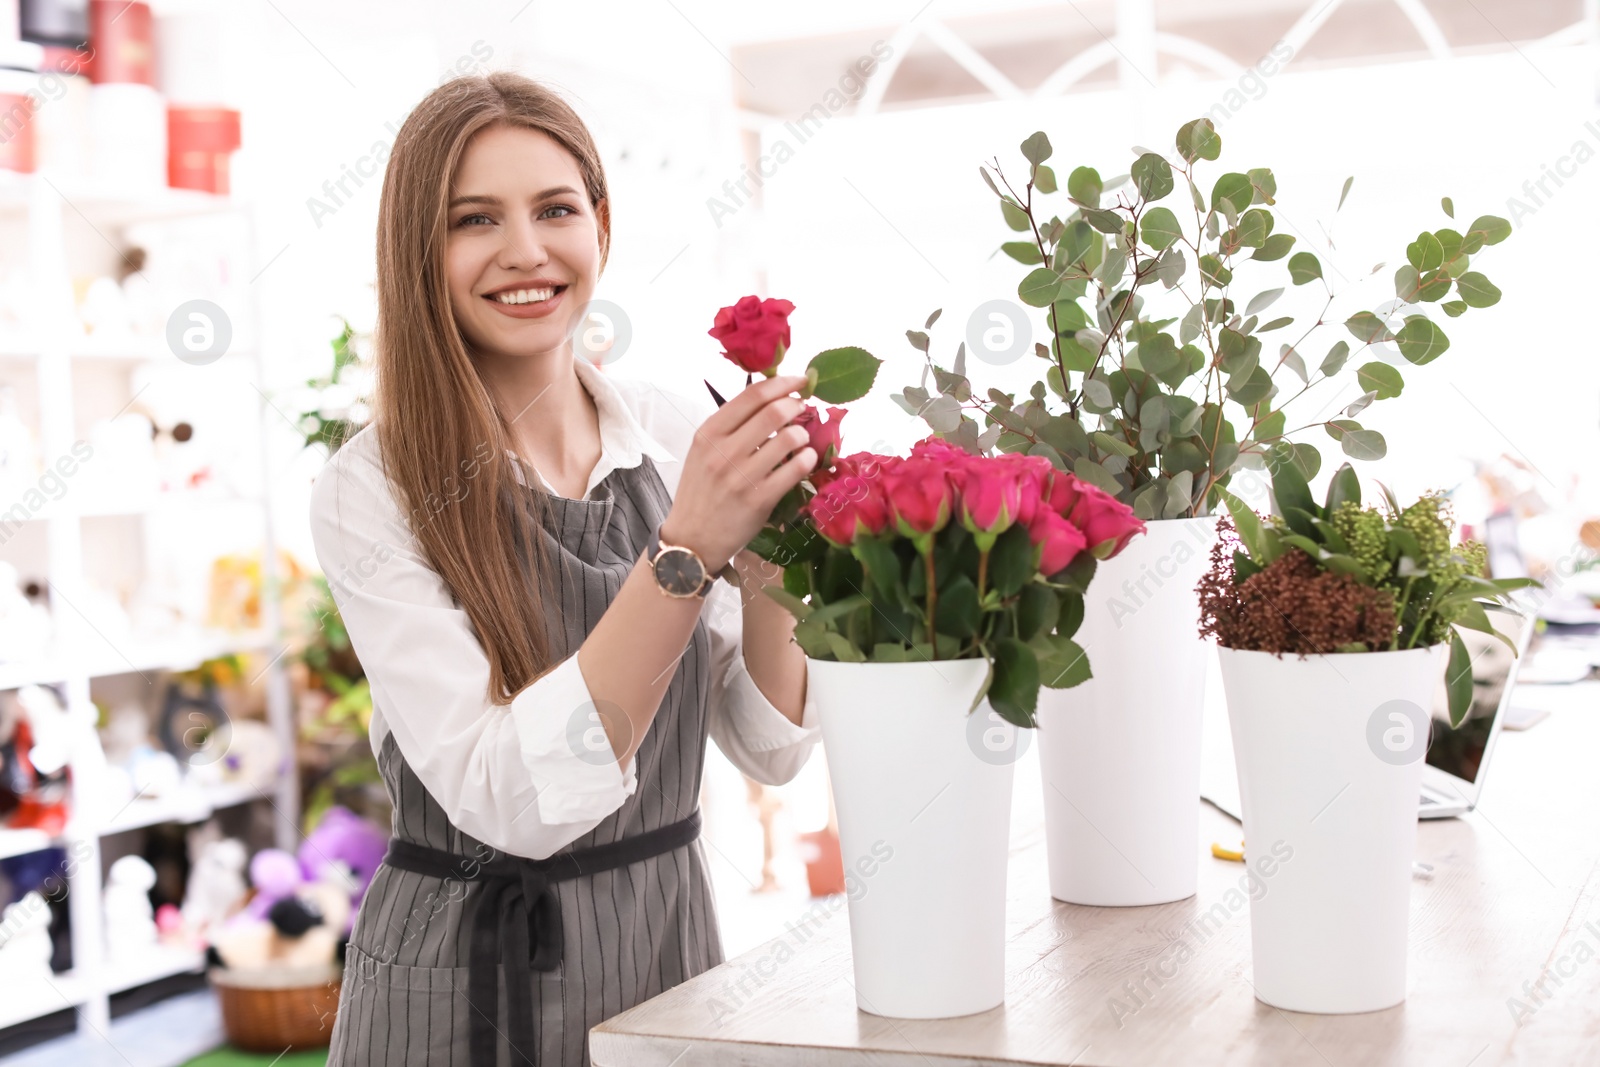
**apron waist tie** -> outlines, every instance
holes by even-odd
[[[486,861],[392,837],[383,862],[396,869],[436,877],[484,883],[471,919],[469,959],[470,1061],[473,1067],[491,1067],[495,1064],[498,1005],[497,966],[505,949],[508,1008],[507,1031],[513,1062],[536,1063],[531,1011],[531,984],[525,960],[533,970],[550,971],[561,965],[563,950],[561,911],[555,883],[626,866],[694,842],[701,830],[701,812],[697,807],[687,818],[638,835],[538,859],[499,854]]]

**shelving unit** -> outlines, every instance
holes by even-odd
[[[102,838],[165,823],[196,823],[223,809],[256,802],[271,804],[277,845],[293,850],[298,836],[298,782],[293,769],[294,727],[289,676],[283,660],[277,551],[273,534],[266,443],[267,412],[264,394],[256,401],[253,439],[263,490],[258,496],[198,490],[89,501],[67,493],[26,520],[43,527],[55,631],[53,652],[32,661],[0,663],[0,691],[31,684],[60,684],[71,704],[88,701],[93,680],[132,673],[190,670],[209,658],[234,652],[262,652],[270,661],[264,675],[269,720],[290,766],[270,793],[242,784],[186,788],[170,796],[137,799],[110,817],[90,819],[83,774],[74,769],[75,811],[64,833],[53,839],[41,831],[0,829],[0,858],[55,846],[68,848],[73,967],[30,989],[8,989],[0,1002],[0,1029],[74,1007],[80,1029],[105,1032],[111,995],[172,975],[201,970],[205,957],[198,951],[161,946],[114,963],[104,958],[102,922]],[[134,366],[177,358],[157,339],[136,342],[86,339],[76,327],[66,227],[84,223],[108,243],[129,225],[235,212],[242,221],[247,253],[255,246],[253,220],[245,205],[230,198],[168,188],[139,193],[75,183],[50,174],[22,175],[0,170],[0,224],[26,228],[24,258],[35,292],[24,329],[0,336],[0,377],[22,364],[37,383],[39,446],[46,463],[70,452],[79,428],[74,372],[109,362]],[[247,633],[209,633],[179,639],[118,641],[107,655],[107,641],[69,607],[86,588],[83,520],[126,515],[134,521],[184,514],[190,508],[249,508],[260,525],[263,585],[260,630]],[[263,366],[254,338],[234,338],[238,343],[217,362],[241,361],[259,393]]]

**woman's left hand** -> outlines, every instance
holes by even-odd
[[[731,562],[737,577],[736,586],[748,597],[759,593],[765,586],[781,586],[783,578],[783,569],[776,564],[763,559],[746,547],[736,554]]]

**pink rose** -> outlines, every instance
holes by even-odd
[[[1041,456],[1007,453],[978,462],[994,464],[1010,473],[1017,479],[1019,486],[1019,502],[1015,520],[1018,524],[1027,525],[1032,521],[1036,509],[1041,502],[1049,479],[1055,469],[1049,461]]]
[[[801,426],[807,431],[810,445],[817,454],[816,469],[826,469],[832,465],[840,450],[841,422],[847,411],[844,407],[831,406],[827,408],[828,421],[824,423],[821,418],[822,412],[814,406],[808,405],[793,419],[793,424]]]
[[[931,436],[917,442],[912,446],[911,455],[918,458],[926,457],[940,460],[958,466],[977,458],[960,447],[937,437]]]
[[[1098,559],[1107,559],[1119,554],[1133,537],[1146,531],[1144,523],[1135,517],[1131,509],[1106,492],[1065,472],[1058,471],[1053,473],[1046,495],[1050,508],[1083,531],[1088,545]]]
[[[1022,484],[1013,472],[1004,465],[980,459],[966,465],[959,474],[961,522],[966,528],[976,534],[997,534],[1009,528],[1016,520],[1021,506]]]
[[[772,375],[781,359],[780,345],[785,352],[791,343],[788,316],[795,308],[791,302],[781,299],[763,299],[750,295],[741,298],[736,304],[718,310],[713,328],[707,332],[724,346],[724,356],[748,372]]]
[[[1085,534],[1065,518],[1046,508],[1037,508],[1033,519],[1028,526],[1030,540],[1040,551],[1038,569],[1046,578],[1053,576],[1066,567],[1086,546]]]
[[[858,473],[849,473],[829,480],[802,509],[825,539],[839,546],[848,546],[860,535],[876,535],[886,530],[890,520],[889,508],[878,479],[869,479]]]
[[[897,457],[883,456],[871,453],[862,452],[852,454],[835,459],[831,469],[818,468],[810,477],[813,487],[819,490],[830,482],[845,475],[858,474],[870,481],[876,481],[887,468],[902,461]]]
[[[928,456],[916,456],[896,464],[884,473],[884,489],[896,527],[905,536],[932,533],[944,528],[950,520],[956,494],[946,466],[938,460]]]

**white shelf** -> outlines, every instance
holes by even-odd
[[[4,983],[5,995],[0,998],[0,1029],[82,1005],[89,999],[90,993],[86,983],[72,971],[51,975],[48,980],[17,983],[8,981]]]
[[[92,678],[159,670],[182,671],[193,669],[206,660],[229,654],[257,651],[273,647],[271,635],[264,630],[241,633],[218,633],[183,636],[157,642],[125,642],[119,645],[122,656],[99,658],[86,663],[55,653],[32,660],[0,664],[0,691],[18,688],[25,685],[58,683],[79,674]]]
[[[169,796],[135,799],[100,825],[91,825],[81,818],[73,820],[63,834],[53,837],[40,830],[0,828],[0,858],[8,858],[52,847],[65,847],[69,840],[102,837],[166,823],[192,824],[204,821],[220,810],[272,797],[257,786],[246,783],[224,783],[208,787],[186,787]]]
[[[0,828],[0,858],[8,858],[38,851],[62,843],[62,838],[53,838],[41,830]]]
[[[135,959],[108,961],[102,967],[102,988],[107,995],[118,993],[151,982],[181,974],[202,972],[206,966],[204,952],[157,943],[140,952]]]
[[[26,521],[44,521],[54,518],[72,517],[87,518],[125,515],[132,516],[174,513],[188,509],[233,506],[262,506],[265,501],[261,496],[216,492],[208,490],[173,490],[128,497],[118,500],[105,500],[86,507],[53,507],[48,503]]]
[[[230,783],[204,789],[184,789],[168,797],[136,799],[96,830],[100,837],[170,822],[185,824],[201,822],[219,810],[254,800],[264,799],[268,796],[252,784]]]
[[[264,798],[272,802],[275,845],[295,849],[299,809],[295,769],[291,766],[262,789],[234,784],[137,802],[114,814],[91,810],[93,788],[60,839],[41,833],[0,829],[0,858],[70,841],[78,861],[68,874],[74,972],[16,993],[0,977],[0,1029],[72,1006],[84,1033],[102,1033],[108,1028],[110,995],[174,974],[202,969],[203,957],[190,950],[155,946],[114,963],[104,958],[102,896],[102,837],[162,823],[203,820],[223,808]],[[20,268],[49,292],[67,292],[72,284],[74,241],[85,239],[88,226],[117,244],[120,230],[136,224],[209,216],[228,223],[224,227],[194,226],[190,239],[211,243],[214,235],[240,250],[242,271],[260,237],[248,203],[229,197],[168,188],[115,188],[52,173],[21,175],[0,170],[0,220],[25,230],[1,252],[8,268]],[[19,381],[35,380],[41,454],[60,455],[71,449],[88,396],[103,411],[107,390],[133,386],[131,371],[175,359],[162,336],[85,335],[74,314],[39,303],[22,309],[23,319],[0,331],[0,359]],[[292,751],[295,728],[290,676],[281,654],[281,605],[264,599],[260,633],[203,633],[143,641],[122,633],[103,638],[71,615],[59,621],[62,644],[27,662],[0,663],[0,690],[33,683],[60,683],[70,703],[87,702],[94,678],[140,672],[189,669],[216,655],[264,648],[272,658],[263,672],[268,721],[287,751]],[[86,482],[76,486],[70,507],[48,507],[38,516],[47,546],[49,581],[64,589],[78,588],[85,577],[84,517],[188,515],[187,509],[246,506],[238,519],[258,528],[264,587],[275,587],[279,566],[269,498],[234,495],[222,483],[168,495],[136,494],[119,485],[102,492]],[[250,448],[242,456],[265,486],[272,477],[266,453],[269,430],[264,416],[247,426]],[[226,370],[243,370],[260,390],[265,369],[258,344],[229,351],[226,358],[248,360]],[[259,287],[240,293],[259,322]],[[89,785],[92,768],[73,765],[75,785]]]
[[[64,217],[82,217],[97,226],[123,227],[143,222],[169,220],[238,210],[243,204],[235,198],[190,190],[152,187],[146,190],[130,190],[43,173],[26,175],[0,169],[0,214],[29,212],[31,195],[46,195],[62,203]]]

